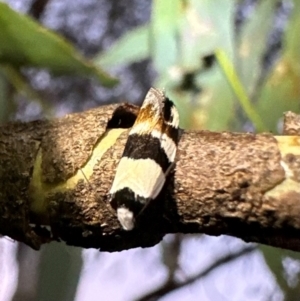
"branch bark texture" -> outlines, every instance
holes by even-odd
[[[293,114],[286,116],[284,136],[273,136],[269,134],[259,134],[199,131],[182,131],[175,170],[169,178],[166,186],[158,198],[140,218],[140,225],[133,231],[128,232],[121,230],[115,214],[108,202],[108,193],[113,179],[116,166],[121,156],[129,130],[133,123],[139,108],[126,104],[120,106],[114,105],[100,107],[86,112],[69,115],[63,118],[49,121],[36,121],[28,123],[11,123],[0,127],[0,233],[24,242],[37,250],[42,243],[57,239],[62,240],[71,245],[99,248],[106,251],[117,251],[139,246],[144,247],[154,245],[167,233],[204,233],[214,235],[227,234],[241,238],[246,241],[263,243],[279,247],[300,251],[300,144],[298,116]],[[51,225],[51,234],[42,227],[32,225]]]

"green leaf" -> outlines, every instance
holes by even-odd
[[[135,62],[140,61],[149,57],[150,55],[149,39],[150,33],[150,29],[149,25],[145,25],[136,28],[125,34],[111,47],[107,50],[94,58],[94,62],[98,65],[105,66],[111,66],[121,64],[129,64]]]
[[[240,80],[243,84],[250,99],[256,94],[257,86],[263,70],[262,59],[268,45],[267,41],[274,22],[274,16],[277,4],[277,2],[273,0],[267,0],[258,2],[256,9],[250,18],[245,23],[242,27],[237,44],[236,60],[237,72]]]
[[[177,57],[171,68],[162,69],[160,76],[156,82],[157,86],[165,89],[179,109],[181,120],[181,127],[192,129],[198,129],[223,130],[229,127],[230,122],[234,116],[234,95],[229,84],[220,67],[216,64],[207,70],[203,69],[203,64],[202,57],[214,54],[216,49],[220,48],[224,50],[229,57],[233,58],[233,45],[232,41],[233,29],[234,7],[235,1],[229,0],[217,0],[213,1],[207,0],[190,0],[184,2],[184,6],[171,13],[169,33],[173,35],[173,43],[177,43],[175,37],[177,35],[179,53],[173,52],[173,47],[168,46],[167,40],[161,42],[161,50],[163,58],[171,53],[171,57]],[[186,75],[193,77],[195,86],[195,91],[187,90],[181,86],[183,80]],[[171,63],[168,63],[167,67],[170,67]],[[175,8],[178,6],[174,3]]]
[[[200,77],[200,81],[202,89],[203,89],[200,95],[199,103],[201,104],[202,110],[202,115],[205,114],[206,116],[206,121],[205,128],[214,131],[219,131],[223,130],[228,129],[231,121],[235,116],[235,100],[233,92],[220,67],[221,66],[216,65],[212,70],[206,72]]]
[[[224,47],[227,42],[227,37],[221,34],[213,16],[217,11],[220,6],[215,4],[223,5],[217,0],[209,2],[205,1],[192,0],[187,2],[185,9],[185,13],[180,23],[180,31],[179,35],[180,37],[179,42],[180,56],[177,63],[189,70],[193,70],[201,67],[201,58],[207,55],[214,53],[215,49],[219,47]],[[223,29],[228,27],[229,23],[227,21],[228,14],[223,13],[222,20]],[[215,12],[212,16],[210,10],[215,8]]]
[[[200,50],[203,55],[212,53],[216,49],[222,48],[231,58],[233,55],[233,50],[234,42],[233,44],[234,29],[235,1],[231,0],[213,0],[215,1],[207,0],[189,0],[190,6],[186,16],[190,24],[190,40],[196,40],[195,50]],[[194,61],[197,61],[196,56]]]
[[[117,80],[109,75],[99,68],[97,68],[89,61],[77,52],[73,46],[58,35],[51,31],[43,27],[27,16],[22,15],[14,11],[6,3],[0,3],[0,63],[10,64],[16,67],[24,66],[31,67],[46,68],[55,74],[65,74],[96,77],[104,86],[112,86],[116,84]]]
[[[300,21],[299,17],[300,11],[300,1],[294,1],[294,8],[287,27],[283,47],[283,53],[281,57],[275,65],[274,68],[267,79],[266,83],[262,89],[260,96],[257,102],[257,108],[261,115],[264,116],[264,121],[270,131],[277,132],[278,122],[283,115],[283,112],[290,110],[296,112],[300,112],[300,89],[299,85],[300,79],[300,39],[298,38],[300,35]]]
[[[182,16],[182,7],[183,1],[179,0],[154,0],[152,6],[151,29],[151,45],[150,43],[152,57],[153,61],[155,67],[158,72],[164,72],[175,63],[178,58],[177,36],[178,32],[178,23]]]
[[[170,79],[169,74],[162,75],[155,81],[155,86],[165,89],[168,96],[176,105],[180,114],[180,127],[186,129],[206,129],[218,131],[223,130],[229,127],[230,120],[234,117],[234,96],[232,90],[219,66],[216,65],[209,70],[204,72],[195,73],[195,82],[198,88],[200,86],[200,92],[178,89],[177,83]]]
[[[300,2],[296,0],[294,0],[294,6],[292,16],[291,16],[289,24],[287,28],[285,40],[286,44],[285,45],[285,53],[288,58],[295,63],[292,66],[295,71],[298,75],[300,72],[300,51],[299,53],[300,45],[299,33],[300,31],[300,21],[299,17],[300,9]]]
[[[28,84],[27,80],[17,67],[16,69],[14,66],[7,64],[0,66],[0,71],[7,80],[7,83],[10,83],[15,89],[15,91],[21,95],[23,95],[29,99],[33,102],[37,103],[43,110],[45,115],[48,117],[53,117],[54,112],[53,111],[53,106],[47,102],[42,99],[38,93],[38,92],[33,89],[30,84]],[[6,102],[6,106],[10,106],[11,101],[7,97]]]
[[[242,84],[237,74],[233,65],[230,61],[225,52],[219,49],[216,53],[217,59],[225,74],[227,79],[236,95],[239,102],[245,113],[249,119],[253,124],[255,126],[256,130],[260,132],[266,130],[266,128],[261,117],[257,112],[250,100],[243,85]]]
[[[39,274],[36,300],[51,301],[56,300],[73,301],[76,295],[76,291],[82,267],[82,263],[81,249],[64,245],[56,242],[53,242],[44,246],[41,252],[41,257]]]
[[[291,250],[285,250],[264,245],[260,245],[260,249],[264,258],[266,263],[273,274],[279,286],[285,295],[285,300],[295,300],[294,297],[299,295],[300,290],[299,283],[294,287],[289,286],[285,276],[285,271],[283,267],[282,260],[287,257],[300,261],[300,256],[299,252],[289,251]]]

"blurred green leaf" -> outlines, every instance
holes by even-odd
[[[216,65],[209,71],[205,73],[201,76],[201,87],[203,87],[203,92],[199,96],[199,103],[201,106],[202,115],[205,114],[206,118],[205,128],[214,131],[221,131],[229,128],[230,122],[235,116],[235,98],[231,88],[222,71],[220,67]]]
[[[37,296],[36,300],[50,301],[57,300],[72,301],[75,299],[76,291],[82,267],[82,262],[81,249],[64,245],[60,243],[52,242],[52,243],[44,246],[42,251],[40,269],[39,282],[37,288]]]
[[[0,64],[0,72],[1,70],[3,75],[7,80],[7,82],[11,84],[12,87],[14,87],[15,91],[21,95],[23,95],[29,99],[33,102],[36,102],[43,110],[45,114],[45,116],[50,117],[48,118],[53,117],[53,109],[52,105],[47,102],[44,101],[40,96],[37,91],[36,91],[28,84],[27,80],[23,75],[18,68],[16,68],[12,65],[7,64],[3,64],[2,67]],[[6,105],[9,106],[11,102],[7,98],[6,101]]]
[[[165,89],[169,98],[175,103],[180,113],[180,127],[186,129],[206,129],[219,131],[227,128],[231,119],[233,118],[235,113],[233,109],[229,110],[228,108],[233,108],[234,104],[234,96],[231,88],[227,81],[224,78],[224,74],[217,64],[210,69],[204,72],[195,73],[195,84],[200,87],[200,91],[183,90],[174,85],[174,81],[171,81],[168,75],[160,76],[154,85]]]
[[[300,1],[294,1],[294,7],[285,35],[283,49],[283,54],[274,67],[267,80],[265,85],[263,87],[257,103],[257,107],[260,113],[264,115],[264,120],[269,130],[275,132],[277,131],[278,122],[284,112],[290,110],[296,112],[300,112],[300,88],[299,84],[300,80],[300,38],[299,40],[300,32],[300,21],[299,17],[300,11]]]
[[[236,1],[232,0],[216,0],[212,1],[208,0],[190,0],[190,11],[186,16],[190,23],[190,29],[194,35],[190,38],[196,40],[196,47],[197,51],[201,50],[201,55],[208,55],[216,49],[222,48],[231,59],[233,57],[234,35],[234,29],[235,7]]]
[[[213,130],[223,130],[234,124],[242,126],[245,122],[244,117],[238,109],[238,101],[249,119],[259,131],[266,130],[274,130],[284,110],[299,110],[300,89],[298,87],[300,69],[299,44],[300,25],[297,17],[299,2],[294,1],[296,9],[287,33],[287,49],[284,55],[268,79],[266,85],[260,81],[264,67],[262,61],[267,45],[267,40],[272,29],[276,6],[276,1],[268,0],[258,2],[252,15],[241,27],[239,39],[235,40],[235,22],[236,4],[240,1],[224,0],[173,0],[153,0],[151,23],[136,29],[127,34],[110,49],[98,57],[100,63],[108,64],[131,63],[148,57],[152,58],[158,76],[155,82],[156,86],[166,89],[167,93],[178,106],[181,117],[181,126],[187,128],[205,128]],[[207,66],[203,63],[206,56],[212,56],[221,52],[226,60],[221,60],[218,54],[220,66]],[[191,84],[187,87],[185,78],[191,78]],[[253,103],[254,96],[258,99],[258,103]]]
[[[300,31],[300,20],[299,16],[300,12],[300,2],[296,0],[294,0],[293,3],[294,7],[293,8],[292,16],[291,16],[289,24],[286,31],[285,44],[285,54],[290,60],[294,62],[292,66],[295,71],[295,73],[299,74],[300,72],[300,51],[299,53],[300,45],[299,33]]]
[[[233,29],[234,7],[235,1],[224,0],[208,1],[189,0],[184,2],[186,4],[180,9],[185,13],[178,18],[178,22],[173,24],[179,24],[177,30],[177,34],[179,53],[175,62],[168,68],[159,74],[156,84],[158,87],[165,88],[168,94],[176,104],[179,109],[182,127],[197,129],[204,128],[212,130],[223,130],[228,128],[230,121],[234,116],[234,95],[221,69],[217,65],[204,69],[203,59],[208,55],[213,55],[216,49],[222,48],[231,59],[233,56],[233,46],[232,39]],[[182,82],[187,75],[194,78],[195,92],[190,89],[182,88]],[[169,48],[165,44],[165,56],[169,54]],[[164,48],[163,42],[161,48]]]
[[[136,28],[132,30],[125,34],[111,47],[106,51],[100,54],[94,58],[94,62],[102,66],[110,66],[117,65],[128,64],[142,60],[148,58],[150,55],[149,38],[150,34],[150,30],[149,25],[145,25]]]
[[[177,45],[178,41],[178,25],[183,13],[183,0],[153,0],[152,8],[151,27],[151,45],[150,43],[152,57],[155,68],[158,72],[164,72],[171,66],[176,63],[179,54]]]
[[[264,70],[263,69],[262,59],[267,49],[269,35],[274,23],[274,19],[277,2],[273,0],[259,1],[252,15],[241,28],[241,31],[237,42],[236,63],[237,72],[240,80],[243,84],[250,99],[256,94],[258,86],[258,82]]]
[[[247,94],[245,89],[236,73],[235,68],[226,55],[224,51],[218,50],[216,53],[217,58],[220,65],[225,74],[227,79],[236,95],[239,102],[248,118],[249,118],[255,127],[257,131],[261,132],[265,130],[265,126],[261,117],[257,112],[251,102]]]
[[[64,40],[58,35],[51,31],[43,27],[27,16],[19,14],[13,10],[5,3],[0,3],[0,63],[9,63],[16,67],[27,66],[43,68],[47,68],[55,74],[63,74],[93,76],[97,78],[104,86],[112,86],[116,84],[117,80],[107,74],[102,70],[96,67],[77,52],[73,46]]]
[[[260,245],[260,249],[264,257],[266,263],[276,279],[277,283],[285,295],[285,300],[299,300],[294,296],[299,296],[300,288],[299,284],[294,287],[289,286],[285,277],[285,271],[283,266],[282,261],[285,257],[289,257],[295,260],[300,260],[300,256],[299,252],[294,252],[289,250],[285,250],[264,245]]]

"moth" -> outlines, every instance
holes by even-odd
[[[129,133],[123,154],[118,164],[112,186],[110,190],[110,204],[116,210],[118,219],[123,229],[128,231],[132,230],[135,226],[136,217],[147,207],[149,203],[157,197],[165,184],[166,178],[175,161],[179,132],[179,114],[173,102],[166,97],[163,91],[157,89],[151,88],[148,92],[138,114],[135,122]]]

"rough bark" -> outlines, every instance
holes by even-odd
[[[263,243],[279,247],[300,251],[300,141],[297,115],[288,115],[284,129],[285,136],[273,136],[269,134],[259,134],[199,131],[182,131],[175,170],[170,176],[167,184],[156,201],[148,207],[140,217],[138,227],[134,230],[128,232],[121,230],[115,214],[108,202],[108,194],[114,175],[115,168],[122,153],[128,134],[128,129],[133,124],[138,108],[126,104],[121,106],[113,105],[100,107],[83,113],[72,114],[60,119],[22,123],[11,123],[0,127],[0,233],[25,243],[36,249],[43,243],[56,239],[77,246],[99,248],[104,251],[117,251],[140,246],[143,247],[155,245],[166,233],[204,233],[212,235],[228,234],[249,241]],[[51,225],[51,234],[47,230],[37,225]]]

